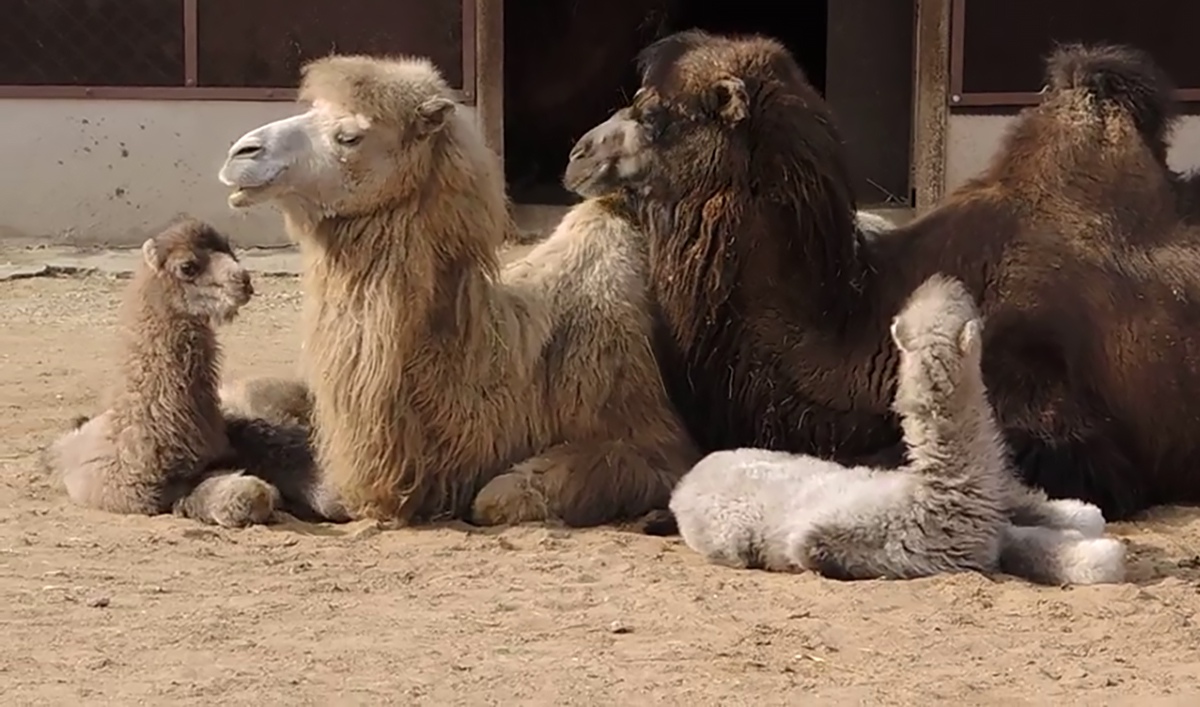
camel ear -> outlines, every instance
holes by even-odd
[[[744,82],[740,79],[731,77],[717,81],[714,86],[719,115],[731,126],[736,125],[748,117],[749,109],[747,96]]]
[[[974,354],[982,345],[982,322],[978,319],[972,319],[965,324],[960,332],[958,339],[958,343],[961,354],[966,355]]]
[[[435,97],[426,101],[417,108],[417,123],[420,134],[425,135],[433,134],[444,128],[455,107],[455,103],[449,99],[442,97]]]
[[[160,270],[162,265],[157,249],[156,243],[153,238],[149,238],[143,244],[141,248],[144,259],[147,265],[151,270],[156,272]]]
[[[900,351],[905,352],[911,351],[912,344],[911,339],[911,335],[904,321],[901,317],[895,317],[892,321],[890,328],[890,333],[893,340]]]

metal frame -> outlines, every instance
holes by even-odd
[[[262,88],[258,87],[198,87],[198,0],[177,0],[183,3],[185,80],[182,86],[77,86],[57,85],[35,86],[0,86],[0,99],[84,99],[151,100],[245,101],[294,101],[298,91],[293,87]],[[476,103],[477,83],[476,19],[479,5],[490,0],[462,0],[462,64],[463,87],[457,93],[463,102],[472,105]]]
[[[950,61],[949,74],[950,88],[948,97],[951,108],[964,107],[1018,107],[1038,104],[1041,100],[1041,94],[1034,92],[964,92],[963,87],[965,15],[966,0],[952,0],[950,23]],[[1200,102],[1200,87],[1175,90],[1175,100],[1187,103]]]

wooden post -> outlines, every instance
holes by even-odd
[[[949,112],[949,61],[951,0],[913,0],[916,4],[916,29],[914,41],[915,105],[913,148],[915,207],[917,214],[924,213],[938,204],[944,194],[946,167],[946,147]]]
[[[474,33],[476,70],[476,105],[480,122],[488,145],[504,160],[504,39],[503,0],[464,0],[464,2],[474,2],[476,8]]]

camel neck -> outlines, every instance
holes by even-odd
[[[135,413],[130,407],[147,408],[141,411],[162,414],[168,410],[202,408],[204,412],[216,409],[219,360],[220,354],[212,324],[203,318],[172,311],[168,307],[165,286],[152,277],[145,277],[133,287],[122,314],[121,333],[123,341],[122,382],[124,387],[116,405]]]
[[[464,344],[459,339],[470,334],[486,305],[486,293],[499,269],[497,256],[492,250],[466,246],[469,226],[445,219],[439,220],[414,211],[387,210],[362,216],[327,219],[318,225],[311,239],[301,239],[307,260],[305,275],[309,315],[309,338],[325,341],[331,331],[344,331],[347,325],[357,324],[358,336],[377,340],[375,344],[393,353],[398,364],[412,357],[404,356],[402,350],[441,342],[452,350]],[[335,346],[345,342],[330,341]]]

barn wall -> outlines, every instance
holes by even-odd
[[[211,221],[243,245],[272,245],[286,242],[277,215],[265,210],[247,215],[233,213],[226,203],[227,190],[216,177],[226,151],[235,139],[254,126],[294,113],[295,106],[288,102],[251,102],[0,99],[0,151],[8,166],[0,172],[0,239],[54,244],[124,246],[136,245],[182,212]]]
[[[227,150],[235,139],[256,126],[294,113],[297,107],[292,102],[0,99],[0,152],[6,165],[0,172],[0,242],[41,245],[134,247],[173,218],[184,213],[211,221],[246,248],[287,244],[277,213],[265,206],[246,213],[232,211],[225,202],[228,191],[216,177]]]
[[[1005,130],[1014,117],[1010,115],[950,115],[947,136],[946,191],[952,190],[985,168],[998,146]],[[1177,124],[1171,143],[1169,162],[1173,168],[1179,170],[1200,168],[1200,116],[1183,116]]]

